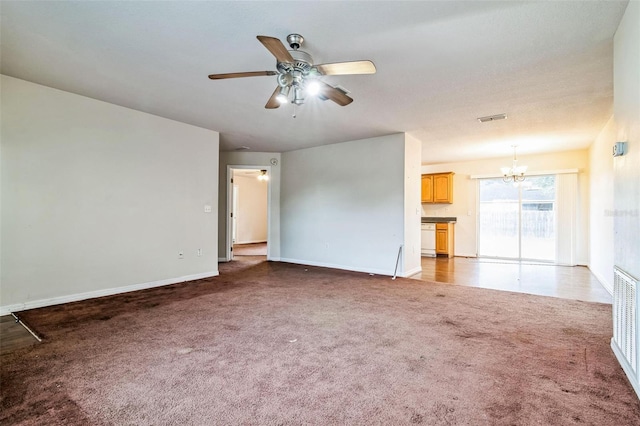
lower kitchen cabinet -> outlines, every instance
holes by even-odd
[[[454,223],[436,223],[436,255],[446,255],[450,258],[454,256]]]

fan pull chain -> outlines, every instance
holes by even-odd
[[[292,102],[293,107],[293,111],[292,118],[294,118],[294,120],[297,116],[296,112],[296,108],[297,104],[293,103]]]

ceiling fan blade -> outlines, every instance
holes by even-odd
[[[257,38],[276,58],[278,62],[294,62],[293,58],[282,42],[278,39],[273,37],[265,36],[257,36]]]
[[[341,106],[345,106],[353,102],[353,99],[338,89],[331,86],[323,82],[319,81],[320,87],[320,95],[325,97],[333,101]]]
[[[273,93],[267,102],[265,106],[266,109],[274,109],[279,108],[280,104],[280,103],[276,98],[279,93],[280,89],[280,86],[277,86]]]
[[[316,65],[314,66],[322,75],[339,75],[362,74],[373,74],[376,72],[376,68],[372,61],[366,60],[359,61],[341,62]]]
[[[254,72],[243,72],[233,73],[213,74],[208,76],[209,79],[215,80],[219,79],[240,78],[244,77],[267,76],[272,76],[278,73],[274,71],[256,71]]]

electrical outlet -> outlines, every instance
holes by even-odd
[[[197,249],[197,256],[200,257],[202,256],[202,249]]]
[[[179,251],[178,254],[178,259],[183,259],[184,257],[184,253],[181,251]]]

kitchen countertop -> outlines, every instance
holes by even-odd
[[[422,217],[421,219],[421,223],[456,223],[457,219],[456,217]]]

